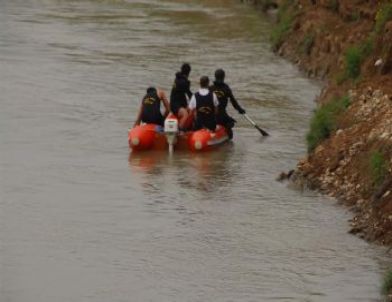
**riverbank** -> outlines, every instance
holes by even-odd
[[[392,5],[391,1],[369,1],[358,3],[346,0],[334,0],[264,1],[255,1],[263,7],[272,7],[271,2],[280,5],[277,14],[277,23],[271,36],[274,51],[293,62],[310,77],[316,77],[325,80],[325,86],[318,99],[318,107],[312,119],[307,139],[308,155],[299,162],[291,179],[297,182],[335,197],[342,203],[351,208],[355,214],[351,224],[350,232],[370,241],[386,245],[392,245]]]

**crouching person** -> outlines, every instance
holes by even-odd
[[[163,126],[164,122],[164,118],[169,114],[170,108],[165,92],[154,87],[149,87],[146,92],[146,94],[143,98],[141,104],[134,126],[140,125],[141,122],[151,124],[155,124]],[[164,106],[164,114],[162,114],[161,109],[161,102]]]

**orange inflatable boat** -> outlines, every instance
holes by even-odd
[[[188,150],[196,152],[207,151],[229,140],[229,138],[226,129],[219,124],[214,132],[204,129],[196,131],[191,131],[183,133],[179,133],[178,128],[178,119],[173,115],[169,115],[165,121],[165,127],[153,124],[146,124],[135,127],[129,130],[128,137],[129,147],[134,151],[157,150]]]
[[[153,150],[168,150],[168,145],[167,140],[162,126],[153,124],[144,124],[135,127],[129,130],[128,134],[128,138],[129,146],[132,150],[136,151]]]

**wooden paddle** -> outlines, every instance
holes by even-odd
[[[269,136],[269,134],[257,125],[247,114],[243,114],[243,115],[257,130],[264,136]]]

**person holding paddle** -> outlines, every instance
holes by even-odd
[[[237,121],[229,115],[226,110],[229,99],[234,108],[238,111],[239,114],[245,114],[246,112],[239,104],[235,98],[229,85],[225,83],[225,71],[222,69],[217,69],[215,72],[215,78],[214,85],[210,86],[210,90],[217,96],[219,104],[218,107],[218,111],[216,119],[217,119],[217,123],[223,125],[227,130],[230,139],[234,138],[233,137],[233,133],[232,129]]]

